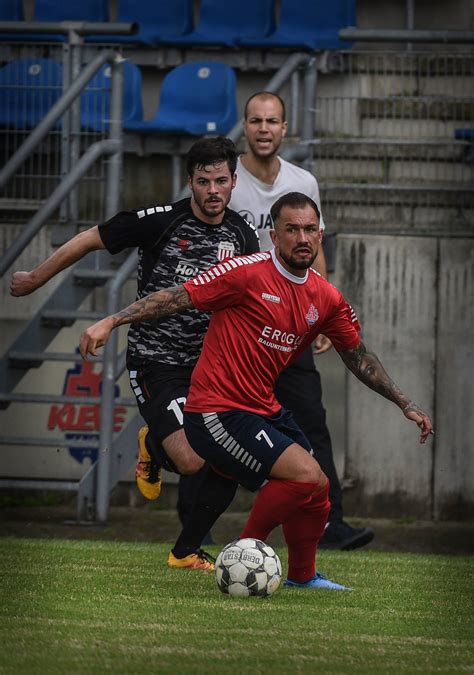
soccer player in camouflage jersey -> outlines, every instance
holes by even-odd
[[[229,139],[218,137],[198,140],[191,148],[187,157],[187,169],[192,196],[169,205],[160,205],[119,213],[105,223],[77,235],[31,272],[15,272],[11,282],[11,293],[16,296],[27,295],[41,286],[57,273],[75,262],[91,251],[106,248],[112,255],[133,246],[139,247],[137,298],[141,298],[162,288],[181,284],[214,265],[236,255],[251,254],[260,250],[256,230],[237,213],[227,208],[235,181],[237,154],[234,144]],[[192,371],[201,351],[203,338],[209,324],[209,315],[190,308],[188,312],[157,321],[133,324],[129,329],[127,359],[131,383],[142,416],[148,425],[139,432],[139,461],[137,467],[137,484],[146,498],[157,499],[161,488],[161,467],[185,475],[203,471],[194,506],[168,559],[169,566],[212,570],[212,564],[199,548],[209,529],[208,522],[214,522],[232,501],[236,488],[234,481],[216,480],[216,475],[204,465],[204,460],[193,451],[186,439],[183,428],[183,408],[187,395]]]

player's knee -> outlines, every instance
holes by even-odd
[[[179,430],[165,439],[163,445],[166,453],[173,462],[178,472],[183,475],[190,475],[195,473],[203,467],[205,462],[192,448],[189,444],[183,430]]]
[[[199,471],[204,465],[204,460],[197,455],[198,454],[192,453],[187,453],[186,456],[180,458],[179,461],[174,461],[180,474],[185,475],[190,475],[195,473]]]
[[[311,464],[313,465],[309,465],[306,470],[306,477],[299,479],[304,482],[313,483],[317,485],[321,490],[328,485],[328,479],[317,462]]]

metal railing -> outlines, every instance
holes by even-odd
[[[72,22],[26,22],[0,22],[0,32],[14,37],[16,33],[53,34],[67,36],[67,42],[62,43],[34,42],[2,42],[1,58],[3,63],[27,58],[44,60],[41,66],[50,73],[37,87],[36,99],[42,106],[49,95],[56,100],[55,90],[60,89],[72,96],[62,114],[43,136],[34,153],[30,152],[21,158],[22,162],[15,170],[13,177],[3,189],[0,199],[0,220],[9,224],[25,222],[25,214],[42,206],[49,195],[77,164],[81,154],[93,143],[106,139],[106,133],[81,126],[80,100],[77,94],[72,94],[84,67],[88,68],[91,51],[84,48],[83,39],[84,34],[131,34],[137,31],[137,24]],[[58,210],[49,216],[50,222],[62,224],[62,231],[53,230],[54,243],[61,243],[73,232],[73,227],[65,228],[66,223],[74,223],[74,226],[96,224],[100,219],[105,194],[106,174],[105,161],[93,162],[79,184],[70,188],[66,198],[62,199]],[[23,148],[25,139],[29,137],[31,131],[19,122],[1,130],[2,142],[0,152],[0,165],[10,164],[12,156],[21,159],[18,150]],[[16,104],[23,94],[21,86],[17,85],[3,101],[3,105]],[[101,91],[95,88],[88,92],[89,101],[95,98],[98,111],[104,98]],[[59,67],[61,71],[61,82],[53,75]]]
[[[330,55],[326,73],[320,73],[317,104],[314,111],[316,132],[311,144],[314,150],[314,173],[318,177],[327,219],[337,229],[351,228],[364,223],[380,228],[388,225],[398,231],[408,228],[427,229],[436,221],[440,225],[464,229],[472,225],[474,204],[474,164],[472,154],[472,142],[456,139],[458,129],[474,127],[474,93],[472,89],[472,78],[474,74],[474,54],[465,52],[453,53],[402,51],[352,51]]]
[[[111,119],[109,139],[91,145],[77,163],[64,178],[55,190],[24,228],[22,233],[0,259],[0,277],[10,267],[43,225],[99,157],[110,155],[107,182],[111,199],[106,203],[118,203],[117,197],[112,196],[118,194],[120,178],[122,134],[121,124],[123,85],[122,59],[113,52],[109,51],[101,53],[88,65],[68,90],[56,103],[11,158],[0,173],[0,188],[4,186],[31,154],[69,107],[73,104],[95,73],[108,61],[112,66],[112,83]]]
[[[0,260],[0,277],[9,268],[51,215],[62,203],[98,158],[108,156],[106,179],[105,219],[109,218],[120,209],[120,187],[122,160],[122,110],[123,88],[123,58],[111,50],[99,53],[74,80],[71,85],[11,157],[0,174],[0,187],[7,185],[18,170],[44,140],[57,123],[73,105],[96,72],[106,63],[111,63],[112,74],[109,131],[108,138],[92,144],[69,171]],[[115,381],[124,369],[124,360],[120,358],[117,366],[117,340],[115,334],[105,351],[103,359],[103,385],[100,399],[101,417],[97,467],[92,481],[85,477],[80,481],[67,483],[69,490],[73,484],[79,493],[81,507],[93,500],[98,506],[98,517],[101,523],[106,521],[110,488],[110,463],[113,431],[113,411],[117,401],[115,394]],[[136,253],[134,252],[115,275],[108,288],[108,309],[112,313],[118,309],[122,287],[136,267]],[[3,487],[8,486],[27,487],[64,489],[65,481],[17,481],[7,480],[0,483]],[[11,394],[5,397],[5,401],[46,401],[45,395]],[[32,445],[34,439],[19,438],[16,444]],[[89,447],[95,443],[77,441],[76,447]],[[1,441],[11,444],[15,443],[15,439],[5,437]],[[38,439],[38,446],[47,446],[43,439]],[[60,355],[63,360],[69,355]]]
[[[371,42],[383,43],[392,42],[408,44],[413,43],[427,43],[434,44],[438,43],[449,44],[470,44],[474,43],[474,31],[442,30],[419,30],[411,28],[403,29],[363,29],[350,27],[339,31],[340,40]]]

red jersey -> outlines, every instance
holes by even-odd
[[[339,291],[312,269],[307,270],[305,277],[294,276],[282,266],[273,251],[229,259],[184,284],[194,306],[200,310],[213,312],[200,357],[193,373],[185,410],[192,412],[220,412],[239,409],[266,416],[276,414],[281,407],[274,394],[275,382],[282,371],[321,333],[330,338],[336,350],[342,351],[356,347],[360,341],[358,332],[360,327],[356,316]]]

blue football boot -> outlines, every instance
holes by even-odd
[[[313,578],[303,583],[297,582],[287,579],[284,583],[284,587],[299,588],[324,589],[346,591],[352,591],[353,589],[342,585],[332,581],[318,571]]]

